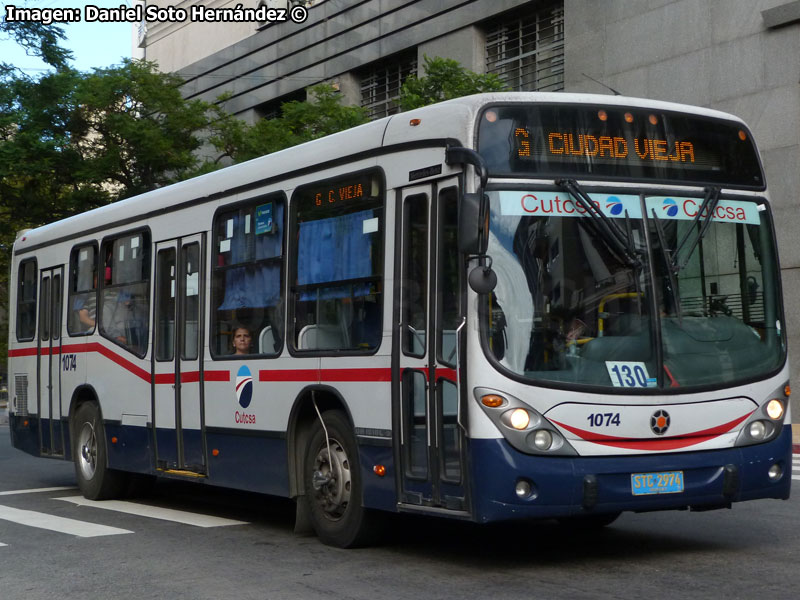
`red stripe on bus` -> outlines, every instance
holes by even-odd
[[[230,372],[226,370],[222,371],[210,371],[206,370],[208,371],[204,371],[204,380],[208,382],[208,381],[217,382],[230,382]]]
[[[602,445],[623,449],[646,450],[671,450],[689,447],[710,440],[731,430],[750,416],[752,412],[719,426],[679,436],[665,438],[645,439],[620,438],[583,430],[556,421],[552,422],[577,435],[583,440]]]
[[[174,373],[156,373],[155,376],[155,384],[175,384],[175,377]]]
[[[259,381],[272,382],[317,382],[319,379],[319,370],[315,369],[293,369],[289,370],[259,370]]]
[[[351,369],[321,369],[320,376],[321,381],[342,382],[384,382],[391,381],[391,368],[355,368]]]

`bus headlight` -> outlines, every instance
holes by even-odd
[[[527,403],[505,392],[487,388],[477,387],[472,391],[478,405],[510,445],[520,452],[535,455],[578,455],[575,450],[561,434],[557,428]]]
[[[545,451],[549,449],[553,444],[553,435],[549,430],[541,429],[536,431],[533,437],[534,446],[541,451]]]
[[[769,417],[774,420],[778,420],[782,418],[784,414],[784,410],[783,403],[776,399],[772,399],[767,403],[766,408],[766,412]]]
[[[516,408],[510,413],[509,420],[510,423],[513,428],[521,431],[525,429],[529,426],[530,422],[530,417],[529,413],[525,410],[520,408]]]
[[[762,440],[766,437],[767,429],[766,424],[762,421],[753,421],[749,426],[749,434],[752,439],[757,440]]]

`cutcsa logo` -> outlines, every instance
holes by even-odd
[[[609,196],[606,202],[606,208],[612,216],[617,216],[623,212],[624,206],[622,202],[618,197],[614,196]]]
[[[671,198],[667,198],[663,200],[662,209],[668,217],[675,217],[678,213],[679,208],[677,202]]]
[[[250,371],[247,366],[241,366],[238,371],[235,384],[236,394],[238,402],[242,408],[247,408],[251,403],[253,392],[253,378]]]

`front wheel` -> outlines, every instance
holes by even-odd
[[[116,497],[121,494],[126,482],[124,473],[107,468],[107,453],[104,428],[97,405],[92,402],[81,404],[74,416],[73,439],[73,452],[76,476],[79,488],[85,498],[93,500],[102,500]]]
[[[305,500],[308,504],[313,528],[322,542],[329,545],[344,548],[364,545],[373,539],[375,532],[373,514],[362,506],[362,483],[357,447],[347,418],[339,411],[328,411],[322,414],[328,436],[327,440],[320,419],[316,419],[305,451],[304,468]]]

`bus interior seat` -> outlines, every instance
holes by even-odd
[[[300,331],[298,337],[298,349],[338,349],[343,348],[343,339],[339,325],[311,324],[303,327]]]
[[[266,326],[260,332],[258,340],[258,350],[260,354],[271,354],[275,352],[275,340],[271,326]]]

